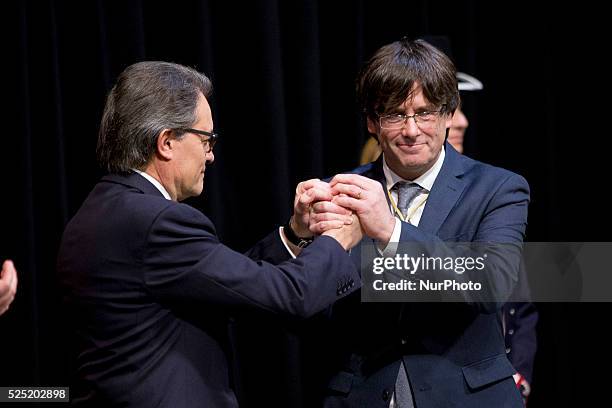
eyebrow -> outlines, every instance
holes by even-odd
[[[438,108],[433,105],[427,105],[413,109],[414,113],[428,112],[432,111],[436,111],[437,109]],[[406,111],[399,107],[398,107],[386,114],[400,114],[405,115]]]

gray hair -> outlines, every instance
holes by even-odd
[[[206,76],[191,68],[169,62],[153,61],[144,61],[128,66],[120,75],[107,97],[98,136],[97,155],[100,165],[111,173],[125,173],[134,168],[142,170],[152,157],[155,151],[159,134],[165,129],[190,128],[197,120],[196,110],[200,92],[208,99],[212,91],[212,83]],[[182,137],[181,132],[176,137]]]

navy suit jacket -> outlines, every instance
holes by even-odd
[[[501,303],[488,303],[475,298],[463,303],[361,303],[358,294],[353,294],[333,305],[330,329],[336,333],[327,341],[334,350],[327,355],[335,368],[331,369],[324,403],[326,407],[388,407],[401,361],[405,364],[417,407],[519,407],[523,404],[511,376],[515,371],[506,356],[499,310]],[[427,246],[433,244],[443,246],[445,242],[496,242],[516,244],[518,251],[513,257],[500,259],[493,270],[498,276],[492,277],[498,287],[498,293],[510,295],[518,275],[521,248],[526,226],[529,191],[527,182],[520,176],[503,169],[484,164],[457,153],[450,145],[445,144],[446,156],[440,172],[432,188],[418,226],[402,223],[401,242],[417,242]],[[374,163],[359,167],[352,172],[380,181],[386,189],[381,159]]]
[[[77,378],[71,389],[72,402],[89,406],[172,407],[237,407],[228,366],[228,317],[232,310],[250,307],[305,317],[313,315],[360,286],[358,271],[344,249],[332,238],[320,237],[297,258],[275,266],[261,259],[273,255],[285,259],[287,252],[275,230],[249,253],[257,262],[219,243],[212,222],[200,212],[187,205],[166,200],[152,184],[140,175],[133,173],[128,175],[110,175],[103,178],[95,187],[66,228],[59,253],[58,268],[65,300],[76,332]]]
[[[528,383],[532,385],[535,358],[537,347],[537,334],[536,329],[539,315],[535,303],[511,302],[503,306],[503,314],[505,325],[505,336],[506,352],[509,359],[519,374],[523,375]]]

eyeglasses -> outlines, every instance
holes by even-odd
[[[219,133],[205,131],[191,128],[182,128],[175,130],[196,134],[202,136],[208,136],[208,140],[201,137],[202,144],[208,147],[205,147],[205,153],[208,153],[212,151],[219,137]]]
[[[387,129],[396,130],[401,128],[406,125],[409,119],[413,118],[417,126],[421,129],[431,128],[435,123],[438,116],[442,113],[442,109],[435,111],[425,111],[416,113],[412,115],[398,114],[392,114],[379,116],[379,124],[382,129]]]

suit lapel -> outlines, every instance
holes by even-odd
[[[448,215],[459,199],[465,187],[465,183],[461,178],[465,171],[462,165],[462,157],[453,147],[446,143],[445,146],[445,160],[432,188],[419,223],[418,228],[424,231],[435,235],[443,224]],[[370,178],[379,181],[386,193],[386,180],[384,174],[382,163],[383,158],[382,154],[375,162],[357,169],[353,172]],[[360,251],[362,244],[374,245],[374,241],[365,235],[360,244],[352,249],[351,255],[357,266],[361,269],[359,264],[361,260]]]
[[[459,199],[465,187],[465,183],[460,176],[464,174],[464,170],[461,161],[462,156],[446,142],[445,147],[446,157],[428,198],[418,228],[424,231],[432,234],[436,234]]]

